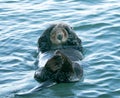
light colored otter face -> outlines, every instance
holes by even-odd
[[[50,34],[50,39],[53,44],[58,45],[66,42],[68,38],[68,33],[63,26],[64,25],[56,25],[53,29]]]

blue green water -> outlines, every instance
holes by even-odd
[[[120,98],[120,5],[119,0],[0,0],[0,98]],[[35,70],[37,55],[37,41],[39,37],[48,25],[52,23],[60,22],[62,21],[69,24],[74,28],[76,33],[82,40],[85,53],[85,57],[83,61],[85,75],[84,73],[84,81],[80,82],[68,84],[59,84],[44,90],[32,95],[22,96],[14,96],[15,93],[19,92],[23,92],[28,90],[34,87],[39,84],[33,78]]]

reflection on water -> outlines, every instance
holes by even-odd
[[[85,52],[85,57],[83,61],[84,71],[85,72],[84,81],[70,84],[59,84],[50,88],[41,91],[35,94],[26,96],[17,96],[15,97],[26,98],[29,96],[29,98],[48,98],[49,96],[52,98],[74,98],[78,97],[83,98],[118,98],[120,95],[120,75],[119,77],[120,71],[120,36],[120,3],[116,0],[97,0],[93,1],[89,0],[66,0],[68,1],[60,0],[37,0],[32,1],[28,0],[1,0],[0,3],[0,63],[0,98],[15,98],[14,94],[21,91],[23,92],[28,90],[34,87],[39,84],[33,78],[35,70],[37,54],[37,41],[39,37],[45,28],[51,23],[63,21],[70,24],[74,29],[78,36],[82,39]]]

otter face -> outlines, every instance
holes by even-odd
[[[55,54],[52,58],[48,60],[45,66],[45,68],[53,72],[55,72],[60,69],[61,69],[63,63],[63,59],[62,59],[61,55],[57,54]]]
[[[56,25],[53,29],[50,34],[50,39],[52,43],[58,45],[66,42],[68,38],[68,33],[64,27],[63,25],[59,24],[57,25]]]

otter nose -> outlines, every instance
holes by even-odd
[[[57,37],[58,40],[62,40],[63,36],[59,34]]]

